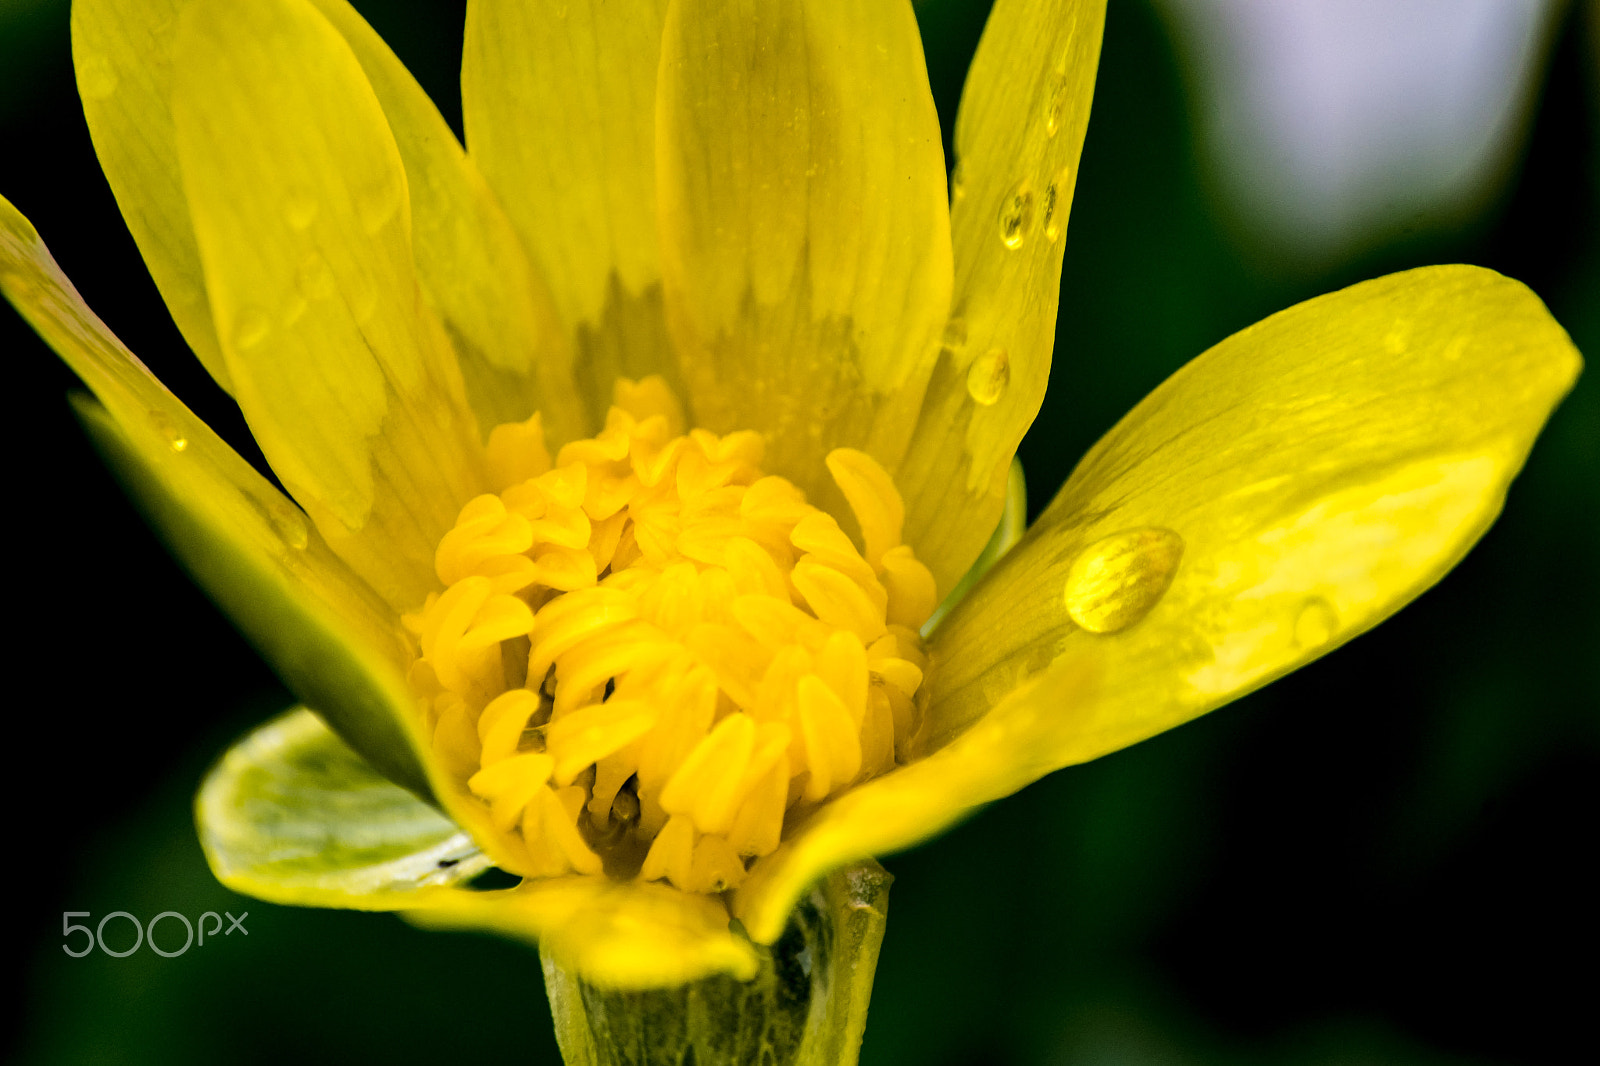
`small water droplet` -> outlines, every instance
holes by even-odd
[[[964,197],[966,192],[965,179],[965,170],[964,161],[958,160],[953,168],[950,179],[950,194],[952,205]]]
[[[167,442],[174,452],[182,452],[187,449],[189,443],[186,437],[177,426],[167,412],[159,410],[150,410],[150,418],[157,431]]]
[[[246,307],[240,311],[233,329],[233,338],[235,346],[241,350],[247,350],[255,347],[262,343],[271,331],[271,323],[263,311],[253,307]]]
[[[284,203],[284,216],[289,225],[298,232],[308,228],[318,215],[320,206],[316,198],[308,189],[300,188],[292,192]]]
[[[941,347],[945,353],[953,355],[959,352],[965,347],[967,340],[967,327],[964,319],[958,316],[948,320],[942,336]]]
[[[107,57],[97,54],[89,54],[82,57],[76,64],[76,72],[79,91],[83,98],[90,100],[96,100],[108,97],[115,92],[119,84],[119,77],[115,68]]]
[[[274,501],[269,510],[272,525],[284,542],[296,550],[303,550],[308,544],[308,531],[304,515],[298,508],[285,501]]]
[[[1408,320],[1402,319],[1396,321],[1384,339],[1385,348],[1390,354],[1399,355],[1404,353],[1409,346],[1410,324]]]
[[[318,253],[314,251],[307,254],[301,262],[297,270],[296,279],[300,291],[309,299],[325,299],[335,295],[336,289],[332,273],[325,259]]]
[[[969,394],[976,403],[985,406],[991,406],[1001,398],[1009,382],[1009,358],[1006,349],[994,348],[975,359],[968,368],[967,387]]]
[[[1332,640],[1338,629],[1338,619],[1334,608],[1323,598],[1319,596],[1306,600],[1300,607],[1294,623],[1294,640],[1299,647],[1309,650],[1322,646]]]
[[[1044,120],[1047,136],[1053,138],[1058,132],[1068,92],[1068,84],[1065,74],[1057,73],[1054,77],[1051,89],[1046,99]]]
[[[367,235],[374,235],[390,222],[399,212],[404,196],[404,187],[397,181],[389,180],[367,188],[357,195],[357,210],[362,225]]]
[[[1067,613],[1083,629],[1097,633],[1115,633],[1128,627],[1147,616],[1171,585],[1184,549],[1182,537],[1170,530],[1153,526],[1117,532],[1090,545],[1073,560],[1068,572],[1064,594]]]
[[[1004,247],[1015,250],[1023,244],[1033,220],[1033,195],[1030,183],[1026,178],[1015,186],[1002,203],[999,215],[999,235]]]
[[[1059,182],[1052,182],[1045,189],[1042,208],[1044,233],[1047,240],[1053,243],[1061,236],[1064,228],[1065,212],[1060,210],[1058,199]]]
[[[282,324],[285,329],[293,330],[297,325],[309,307],[309,302],[304,296],[294,295],[287,300],[281,309],[280,315]]]

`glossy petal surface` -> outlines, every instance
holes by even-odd
[[[1104,0],[998,0],[991,14],[964,88],[955,134],[956,166],[951,187],[951,225],[955,270],[950,321],[909,451],[895,474],[907,504],[906,537],[937,576],[941,593],[947,593],[979,552],[1003,508],[1008,463],[1039,409],[1050,373],[1065,234],[1092,98],[1104,20]]]
[[[1484,269],[1453,266],[1419,269],[1371,281],[1295,306],[1227,339],[1172,376],[1091,450],[1022,544],[942,627],[933,647],[941,671],[925,739],[935,747],[1052,660],[1081,648],[1103,672],[1103,703],[1071,709],[1074,730],[1062,764],[1120,748],[1226,702],[1320,655],[1385,619],[1449,570],[1492,522],[1545,419],[1575,378],[1581,364],[1567,337],[1527,288]],[[1183,543],[1173,582],[1141,621],[1096,634],[1073,622],[1073,567],[1107,537],[1143,530],[1171,530]],[[1152,564],[1165,565],[1153,540],[1147,540]]]
[[[933,634],[933,699],[909,766],[861,787],[824,808],[753,872],[735,907],[756,938],[774,934],[798,892],[822,870],[924,839],[979,805],[1005,796],[1052,770],[1120,749],[1230,701],[1327,652],[1386,618],[1448,572],[1493,521],[1543,422],[1577,376],[1581,362],[1564,333],[1526,288],[1487,270],[1458,266],[1427,268],[1381,278],[1293,307],[1223,342],[1183,368],[1147,398],[1089,453],[1040,522]]]
[[[554,445],[576,436],[584,425],[572,379],[572,351],[543,278],[534,270],[505,212],[430,99],[375,31],[343,0],[316,0],[316,5],[351,46],[382,107],[405,168],[411,213],[411,237],[417,275],[450,339],[460,362],[468,397],[484,431],[502,423],[524,421],[537,409]]]
[[[893,0],[809,0],[724,4],[685,0],[672,6],[663,38],[657,133],[660,226],[669,318],[683,360],[685,385],[695,421],[719,432],[759,427],[768,443],[764,466],[817,494],[828,489],[821,458],[835,446],[859,447],[892,468],[904,451],[949,304],[950,258],[942,147],[916,25],[909,5]]]
[[[229,373],[219,344],[179,168],[175,132],[170,109],[172,48],[180,13],[190,0],[76,0],[71,7],[73,61],[84,112],[99,161],[147,266],[173,318],[192,350],[222,387],[231,390]]]
[[[172,102],[180,164],[219,336],[239,404],[274,470],[340,555],[396,608],[414,608],[433,585],[432,550],[460,508],[483,484],[481,445],[454,355],[420,290],[413,267],[406,172],[380,106],[349,45],[307,0],[270,0],[242,7],[224,0],[195,0],[183,13],[175,46]]]
[[[550,287],[559,316],[578,354],[574,371],[585,398],[590,431],[601,427],[617,376],[639,379],[659,372],[676,384],[677,367],[662,315],[655,195],[655,92],[665,0],[641,0],[624,4],[587,0],[556,4],[525,0],[469,0],[462,77],[463,110],[469,154],[500,197],[531,256]]]

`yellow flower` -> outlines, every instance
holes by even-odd
[[[1050,366],[1064,234],[1098,58],[1104,3],[1001,0],[990,19],[963,96],[950,189],[915,22],[906,0],[791,0],[595,5],[476,0],[468,8],[463,90],[469,157],[404,68],[343,0],[78,0],[72,11],[77,78],[97,153],[152,274],[194,353],[238,402],[291,503],[165,390],[84,306],[24,218],[0,200],[0,288],[94,392],[78,413],[170,545],[307,705],[243,740],[210,776],[197,805],[208,857],[228,885],[279,902],[405,911],[424,924],[493,928],[535,940],[588,981],[620,987],[667,986],[721,971],[747,977],[807,886],[837,867],[913,843],[1055,769],[1118,749],[1226,703],[1360,634],[1440,578],[1492,522],[1541,425],[1580,371],[1568,337],[1522,285],[1472,266],[1433,267],[1382,278],[1293,307],[1215,346],[1164,383],[1095,447],[1022,540],[1014,448],[1039,408]],[[525,879],[503,892],[465,887],[492,863]]]

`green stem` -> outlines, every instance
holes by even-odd
[[[744,983],[723,975],[668,990],[620,991],[593,986],[565,970],[546,953],[542,958],[557,1039],[567,1066],[855,1066],[859,1052],[875,968],[885,925],[890,875],[871,860],[826,877],[798,904],[782,937],[769,948],[757,945],[762,967],[753,980]]]

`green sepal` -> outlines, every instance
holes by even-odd
[[[196,820],[202,847],[216,878],[236,891],[276,903],[377,910],[415,907],[429,895],[471,879],[493,865],[465,831],[411,793],[383,777],[310,710],[298,707],[264,724],[236,743],[208,774],[196,798]]]
[[[1025,477],[1020,459],[1013,457],[1008,473],[1005,504],[998,524],[979,556],[957,584],[938,606],[922,628],[923,637],[929,636],[944,617],[959,604],[979,581],[1021,538],[1026,529],[1027,515],[1027,499]]]
[[[541,954],[557,1039],[567,1066],[743,1066],[752,1062],[779,1066],[853,1066],[858,1057],[886,915],[891,875],[870,860],[828,875],[797,903],[782,936],[769,947],[756,945],[760,967],[754,979],[743,982],[725,974],[666,990],[624,991],[595,986],[562,967],[548,952]]]

